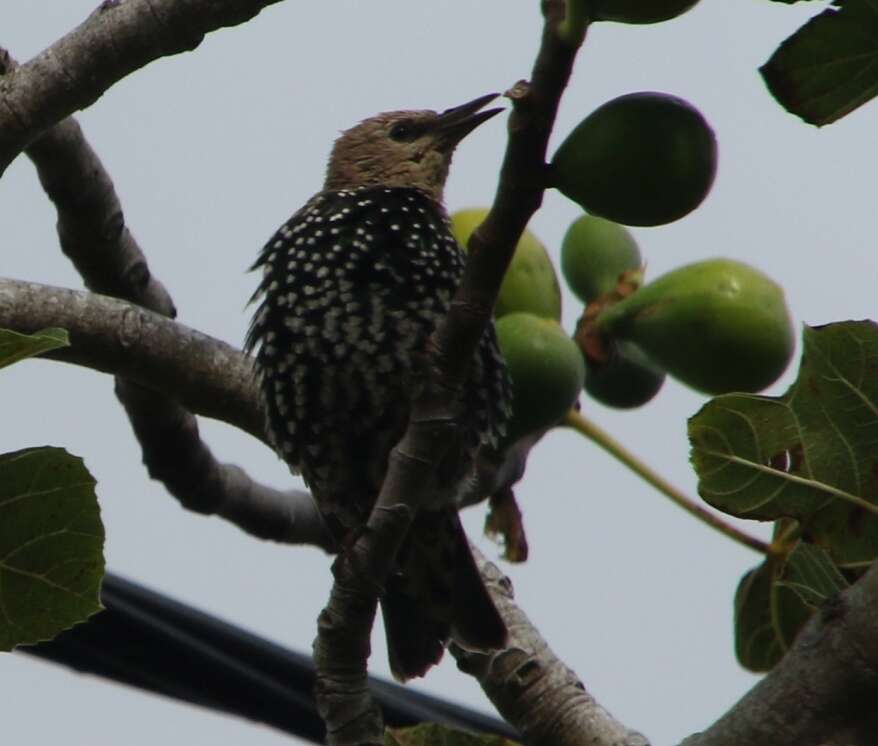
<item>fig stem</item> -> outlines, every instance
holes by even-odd
[[[557,32],[560,39],[569,46],[579,48],[583,43],[590,20],[587,9],[587,0],[566,0],[565,17],[558,25]]]
[[[614,325],[625,319],[629,304],[624,302],[635,294],[631,294],[620,299],[615,302],[604,305],[604,306],[593,321],[594,328],[610,336],[614,336]],[[622,307],[621,311],[618,309]]]
[[[571,409],[565,417],[562,423],[592,441],[680,507],[710,527],[731,539],[763,555],[770,554],[770,545],[738,529],[713,513],[697,504],[653,470],[598,425],[585,417],[578,411]]]

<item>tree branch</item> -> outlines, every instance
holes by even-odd
[[[69,115],[92,104],[117,81],[154,60],[196,48],[208,32],[248,21],[277,0],[104,0],[83,23],[28,62],[0,81],[0,176],[14,158],[42,133]]]
[[[510,639],[506,649],[489,655],[465,650],[455,645],[450,648],[461,670],[475,676],[502,716],[521,733],[525,742],[545,746],[648,746],[647,740],[640,734],[630,730],[617,721],[588,693],[576,674],[557,658],[523,611],[515,603],[510,581],[473,546],[473,553],[486,584],[510,631]]]
[[[455,403],[480,339],[491,318],[497,293],[522,231],[542,200],[547,146],[561,96],[570,75],[577,48],[561,41],[556,28],[564,16],[564,0],[543,0],[544,22],[543,38],[529,83],[522,81],[506,94],[514,102],[509,121],[509,138],[494,204],[484,222],[470,238],[466,272],[449,312],[432,336],[429,372],[422,392],[414,402],[406,434],[390,455],[387,474],[370,519],[355,543],[334,562],[335,583],[319,623],[315,651],[318,708],[327,715],[328,744],[382,744],[381,724],[368,697],[366,685],[366,660],[376,597],[393,566],[394,559],[435,472],[457,429]]]
[[[132,378],[116,377],[116,391],[141,446],[149,475],[163,482],[168,491],[187,509],[225,517],[246,531],[265,539],[330,546],[310,495],[300,491],[282,493],[252,481],[238,466],[220,464],[200,438],[195,417],[173,400],[156,393],[154,386],[175,383],[164,378],[166,356],[185,353],[202,374],[219,371],[220,366],[229,365],[235,376],[228,384],[227,396],[210,404],[191,387],[191,402],[210,416],[230,415],[242,429],[261,438],[261,419],[240,352],[190,330],[180,339],[179,329],[155,316],[126,305],[106,306],[110,299],[69,295],[73,291],[49,290],[58,301],[65,292],[63,307],[75,306],[84,318],[76,319],[76,313],[42,324],[38,321],[58,310],[46,305],[39,286],[30,286],[29,318],[20,314],[8,327],[30,331],[46,326],[62,326],[74,333],[76,348],[59,355],[108,372],[130,374]],[[67,118],[44,133],[28,147],[27,154],[35,164],[41,183],[59,213],[57,226],[61,247],[91,290],[127,300],[172,319],[177,312],[165,287],[151,275],[144,255],[127,226],[112,181],[74,119]],[[6,51],[0,48],[0,103],[9,78],[17,75],[20,69]],[[23,283],[13,294],[28,296]],[[138,359],[145,369],[139,371],[132,363]],[[179,369],[176,373],[184,380],[189,374]],[[150,388],[140,387],[133,379],[144,381]],[[125,7],[144,4],[138,0],[132,0]],[[192,359],[196,352],[205,357]],[[107,325],[113,319],[116,329]]]
[[[265,442],[262,411],[249,357],[228,344],[132,303],[102,295],[0,277],[0,327],[27,334],[49,327],[62,327],[70,333],[71,346],[43,355],[125,378],[166,398],[179,402],[191,412],[228,423]]]
[[[739,744],[771,744],[775,746],[869,746],[875,742],[875,702],[878,697],[878,564],[876,562],[858,582],[828,602],[812,617],[799,634],[794,645],[775,668],[758,683],[726,714],[706,731],[685,739],[680,746],[735,746]]]
[[[27,334],[51,326],[68,329],[72,345],[45,356],[126,378],[131,408],[153,410],[153,418],[134,416],[132,422],[142,443],[160,443],[161,457],[152,460],[156,477],[173,486],[177,498],[187,509],[224,518],[257,537],[287,543],[304,543],[330,549],[331,544],[310,494],[299,490],[281,491],[256,483],[239,466],[217,463],[190,428],[195,421],[191,412],[221,420],[263,440],[262,413],[248,358],[227,344],[128,302],[95,294],[0,278],[0,326]],[[185,420],[177,420],[183,411]]]

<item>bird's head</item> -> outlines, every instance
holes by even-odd
[[[459,142],[476,127],[503,109],[480,110],[499,94],[490,94],[440,113],[427,110],[385,112],[370,118],[347,130],[336,140],[330,157],[325,185],[326,190],[350,189],[365,186],[399,186],[420,188],[440,203],[453,152]]]

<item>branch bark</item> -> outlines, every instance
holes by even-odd
[[[869,746],[875,743],[875,702],[878,697],[878,564],[874,564],[859,581],[828,603],[812,617],[800,633],[794,645],[777,666],[748,692],[734,707],[707,730],[684,740],[680,746],[735,746],[739,744],[770,744],[774,746]]]
[[[27,334],[49,327],[61,327],[69,332],[72,346],[43,355],[125,378],[164,397],[178,402],[191,412],[228,423],[265,442],[262,412],[249,358],[228,344],[140,306],[107,296],[16,280],[0,278],[0,327]]]
[[[143,397],[132,401],[130,407],[153,411],[154,416],[133,418],[133,427],[148,429],[137,434],[142,443],[165,442],[161,459],[153,462],[161,480],[174,485],[177,499],[187,509],[224,518],[261,539],[333,548],[310,493],[299,490],[280,491],[253,481],[239,466],[217,463],[190,428],[195,419],[190,412],[221,420],[263,440],[262,417],[257,392],[251,375],[249,359],[229,345],[131,303],[106,296],[0,278],[0,326],[25,334],[52,326],[68,329],[72,345],[45,356],[122,377],[128,382],[128,397]],[[185,412],[185,420],[178,421],[179,412]]]
[[[521,733],[525,742],[545,746],[649,746],[644,736],[627,728],[610,715],[588,692],[576,674],[557,658],[523,611],[515,603],[510,581],[473,546],[473,553],[488,588],[510,631],[510,640],[506,649],[489,655],[465,650],[455,645],[450,648],[458,663],[459,668],[477,679],[502,716]]]
[[[0,176],[17,155],[45,131],[69,115],[92,104],[115,83],[132,72],[159,58],[195,49],[209,32],[247,22],[276,0],[119,0],[104,0],[82,24],[28,62],[0,80]]]

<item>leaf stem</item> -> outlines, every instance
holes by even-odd
[[[570,410],[563,420],[564,424],[590,440],[611,455],[676,504],[699,520],[733,540],[763,555],[769,554],[770,545],[738,529],[711,512],[697,504],[653,470],[595,423],[585,417],[578,411]]]
[[[793,547],[799,539],[801,534],[801,525],[797,520],[791,519],[781,519],[776,525],[775,535],[772,540],[769,546],[769,554],[779,559],[785,559],[790,553]],[[786,521],[786,526],[781,522]]]

